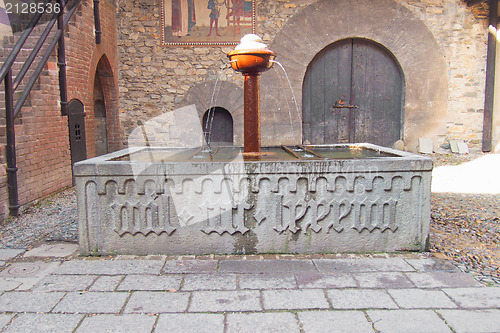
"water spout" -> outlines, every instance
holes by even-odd
[[[240,44],[232,51],[227,54],[230,61],[231,66],[234,70],[242,73],[244,77],[244,153],[251,154],[261,154],[260,114],[260,74],[265,71],[269,70],[274,64],[270,61],[277,57],[275,53],[267,48],[258,35],[250,34],[243,37]]]

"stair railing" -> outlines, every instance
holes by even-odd
[[[75,0],[71,8],[64,17],[65,8],[70,0],[55,0],[59,8],[59,12],[54,14],[19,72],[13,82],[12,79],[12,68],[23,46],[44,13],[38,11],[29,23],[10,53],[0,70],[0,83],[3,79],[5,86],[6,131],[7,141],[6,151],[7,163],[7,178],[9,197],[9,214],[16,217],[19,213],[17,171],[18,171],[16,159],[15,138],[15,129],[14,122],[50,57],[57,44],[58,46],[58,56],[61,115],[67,115],[67,96],[66,73],[65,51],[64,44],[64,30],[67,25],[74,14],[81,0]],[[57,21],[57,30],[54,36],[32,75],[20,95],[14,106],[14,94],[19,85],[33,63],[40,50],[44,44],[56,21]],[[43,8],[47,8],[47,6],[53,0],[45,0]]]

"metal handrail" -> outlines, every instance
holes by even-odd
[[[27,72],[31,66],[35,58],[42,47],[44,43],[51,31],[58,17],[58,13],[54,13],[51,19],[48,23],[40,37],[40,38],[23,65],[12,84],[14,85],[13,89],[16,90],[19,85]]]
[[[18,99],[14,108],[14,116],[16,119],[18,115],[29,95],[32,89],[39,77],[52,53],[53,50],[57,44],[59,38],[62,34],[62,30],[58,30],[55,35],[49,47],[41,60],[32,76],[30,78],[24,89]]]
[[[13,48],[13,49],[5,61],[4,65],[0,68],[0,82],[3,81],[8,71],[9,71],[27,39],[38,22],[43,14],[42,12],[37,12],[37,13],[30,22],[18,41]],[[52,0],[45,0],[45,5]]]
[[[16,103],[14,110],[14,117],[17,117],[24,103],[28,97],[39,76],[43,70],[58,42],[63,33],[64,28],[65,28],[69,21],[65,19],[62,29],[58,29],[50,44],[32,76],[31,77]],[[78,0],[68,13],[66,17],[71,17],[76,9],[79,2]]]
[[[70,0],[56,0],[60,7],[60,12],[53,15],[50,21],[13,82],[12,77],[12,67],[18,55],[29,36],[40,19],[43,13],[39,11],[32,19],[4,63],[0,70],[0,82],[4,80],[5,86],[6,128],[7,143],[6,147],[7,163],[7,178],[9,194],[9,210],[11,215],[18,216],[20,206],[18,200],[17,168],[15,142],[15,132],[14,121],[23,106],[57,44],[59,44],[58,56],[59,74],[59,81],[61,97],[61,114],[66,116],[66,77],[64,49],[64,30],[67,25],[74,14],[81,0],[75,0],[72,8],[64,16],[64,11]],[[14,106],[13,99],[13,94],[28,71],[53,28],[56,20],[58,23],[57,30],[53,38],[35,70],[31,76]],[[44,4],[45,6],[53,0],[45,0]]]
[[[24,103],[27,99],[32,89],[39,77],[49,59],[59,40],[63,33],[64,29],[69,22],[66,18],[70,18],[75,12],[80,0],[78,0],[68,13],[66,15],[62,29],[58,29],[50,44],[32,76],[30,78],[23,91],[18,99],[14,108],[14,118],[16,118],[21,110]],[[64,3],[64,7],[68,3]],[[60,9],[63,10],[63,8]]]

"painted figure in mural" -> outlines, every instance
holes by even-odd
[[[196,18],[195,11],[194,0],[172,0],[172,35],[180,37],[185,36],[189,36],[191,29],[196,23]]]
[[[220,6],[217,2],[216,0],[208,0],[208,4],[207,8],[211,10],[210,15],[209,13],[210,21],[210,31],[207,37],[211,36],[214,23],[215,23],[215,30],[217,37],[221,37],[218,32],[218,19],[220,15]]]
[[[226,17],[229,21],[231,16],[233,17],[233,24],[235,24],[237,29],[237,34],[240,34],[240,21],[242,16],[244,16],[244,0],[231,0],[232,4],[232,6],[229,5],[230,0],[226,0],[226,6],[230,9]]]

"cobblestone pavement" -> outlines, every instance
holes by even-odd
[[[78,258],[70,253],[77,250],[76,245],[63,243],[44,248],[35,248],[27,252],[23,250],[0,250],[0,257],[6,267],[0,274],[0,331],[11,332],[148,332],[500,332],[500,287],[486,287],[445,260],[430,257],[426,254],[375,255],[253,256],[166,257],[160,256],[139,257],[121,256],[110,258]]]

